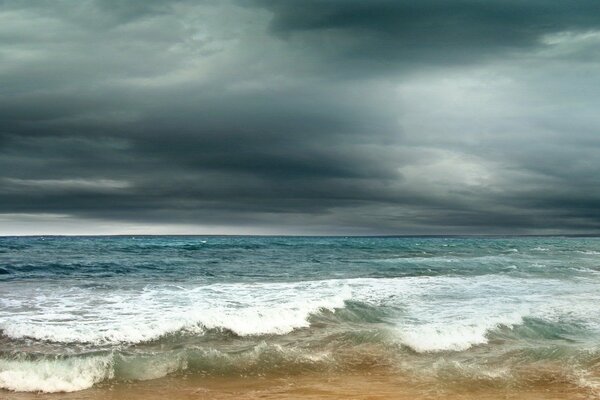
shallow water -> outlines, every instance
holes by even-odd
[[[0,239],[0,388],[15,392],[61,392],[94,393],[125,387],[142,387],[169,379],[173,382],[205,381],[248,382],[314,379],[310,377],[380,376],[391,387],[399,382],[427,396],[429,388],[450,393],[478,386],[492,393],[547,393],[539,388],[555,387],[578,396],[596,397],[600,391],[600,238],[527,237],[523,238],[359,238],[233,237],[32,237]]]

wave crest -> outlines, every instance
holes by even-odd
[[[35,360],[31,360],[24,357],[19,357],[15,359],[0,359],[0,388],[15,391],[42,392],[52,393],[57,392],[71,392],[91,388],[94,384],[114,377],[113,362],[112,356],[107,356],[77,357],[46,357]]]

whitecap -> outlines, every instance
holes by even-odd
[[[112,356],[77,357],[33,360],[19,359],[8,360],[0,358],[0,388],[13,391],[44,392],[48,393],[77,391],[89,388],[95,384],[106,379],[111,379],[114,375]]]

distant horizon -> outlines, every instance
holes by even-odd
[[[62,237],[162,237],[278,237],[317,238],[321,237],[326,238],[467,238],[471,237],[480,238],[542,237],[547,238],[555,237],[592,238],[600,237],[600,234],[595,233],[543,234],[478,234],[474,233],[466,234],[391,234],[379,235],[375,234],[369,235],[350,234],[346,235],[340,234],[196,234],[131,234],[124,233],[120,234],[34,234],[8,235],[0,234],[0,238],[22,237],[25,238]]]

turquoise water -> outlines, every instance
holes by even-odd
[[[555,237],[483,238],[431,238],[227,237],[0,237],[0,388],[18,391],[75,391],[111,382],[152,379],[171,374],[231,375],[294,374],[306,371],[343,371],[377,368],[416,377],[432,377],[445,382],[483,382],[494,385],[526,385],[534,380],[557,379],[592,388],[600,386],[600,238]]]

